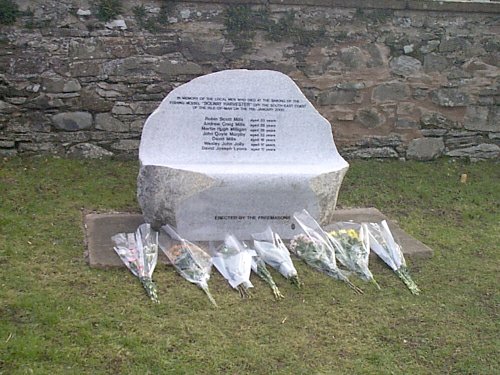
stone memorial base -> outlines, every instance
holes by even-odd
[[[212,167],[204,166],[205,173],[155,166],[141,167],[138,179],[138,200],[143,212],[145,220],[156,229],[167,223],[175,227],[180,235],[195,241],[222,241],[228,232],[243,240],[252,240],[251,233],[264,232],[269,224],[278,232],[283,239],[290,239],[301,231],[293,222],[293,213],[305,209],[323,225],[334,221],[335,206],[341,183],[348,167],[333,171],[311,166],[295,166],[292,171],[288,165],[275,165],[267,168],[263,166],[243,166],[233,167],[221,165]],[[281,175],[279,171],[288,171]]]
[[[123,267],[123,264],[113,249],[113,243],[110,237],[119,232],[134,232],[140,224],[144,222],[142,214],[124,213],[110,213],[94,214],[87,214],[84,218],[85,241],[87,246],[86,255],[90,267],[99,268]],[[343,209],[335,210],[332,222],[340,221],[371,222],[378,222],[385,219],[388,223],[395,238],[402,248],[405,257],[410,258],[427,258],[432,256],[432,250],[424,244],[406,233],[393,221],[389,220],[385,215],[375,208],[356,208],[352,209]],[[167,259],[161,251],[159,254],[159,263],[169,264]],[[199,242],[202,247],[208,244]],[[372,252],[371,256],[376,256]],[[324,229],[328,229],[327,225]]]

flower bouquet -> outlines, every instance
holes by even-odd
[[[332,226],[332,230],[327,233],[331,241],[335,244],[335,253],[338,260],[349,270],[353,272],[363,280],[372,282],[380,289],[371,272],[368,267],[370,249],[368,231],[366,225],[352,222],[337,222]]]
[[[367,223],[370,245],[371,249],[395,272],[413,294],[418,295],[420,291],[416,284],[412,279],[410,275],[402,252],[400,246],[396,243],[388,226],[387,222],[384,220],[379,223]]]
[[[114,249],[123,262],[132,273],[139,278],[147,294],[154,303],[159,303],[157,288],[155,284],[152,280],[152,275],[157,262],[158,250],[158,233],[150,228],[150,224],[145,223],[139,226],[135,233],[119,233],[111,237],[112,240],[115,244]]]
[[[255,249],[258,255],[264,262],[272,267],[298,287],[302,285],[298,277],[298,274],[294,266],[288,250],[277,233],[274,233],[269,226],[267,230],[261,233],[252,234]]]
[[[208,285],[208,281],[210,278],[210,272],[212,264],[212,260],[210,256],[198,246],[180,237],[171,226],[167,225],[161,228],[162,232],[167,234],[174,240],[178,241],[178,244],[169,247],[164,240],[164,237],[160,235],[159,245],[162,250],[171,263],[179,273],[183,277],[190,282],[199,286],[206,294],[212,304],[217,307],[217,304],[210,292]]]
[[[251,267],[252,271],[264,280],[271,288],[273,292],[275,299],[278,300],[284,297],[279,290],[267,268],[265,262],[257,255],[252,258],[252,262]]]
[[[335,256],[334,244],[310,214],[305,210],[294,214],[295,219],[306,234],[300,234],[294,237],[289,245],[292,252],[302,259],[309,265],[319,271],[324,273],[329,276],[344,282],[356,292],[362,294],[362,290],[350,282],[348,278],[337,266]]]
[[[256,255],[255,251],[247,248],[232,235],[227,235],[223,244],[217,249],[216,253],[212,258],[213,263],[217,269],[233,288],[238,290],[241,298],[250,298],[249,288],[254,287],[250,281],[251,266],[252,262],[252,257]]]

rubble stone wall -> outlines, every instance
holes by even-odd
[[[321,114],[332,123],[335,141],[342,155],[349,158],[396,158],[431,160],[441,156],[466,157],[473,159],[500,159],[500,4],[444,3],[388,0],[338,1],[254,1],[250,7],[234,8],[237,1],[122,1],[118,15],[107,21],[99,20],[98,1],[63,1],[17,1],[20,11],[14,25],[0,25],[0,155],[7,156],[29,153],[49,153],[80,157],[98,157],[108,155],[136,157],[143,123],[147,117],[173,88],[201,75],[225,69],[274,69],[289,75],[302,89]]]

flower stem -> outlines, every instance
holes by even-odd
[[[378,290],[381,290],[381,287],[380,286],[374,278],[371,278],[370,282],[374,284],[376,286]]]
[[[336,271],[326,270],[325,273],[330,276],[344,282],[352,289],[358,294],[364,294],[363,290],[358,287],[351,282],[341,271],[337,269]]]
[[[274,296],[276,300],[283,299],[285,298],[283,294],[281,293],[276,285],[272,286],[271,286]]]
[[[202,285],[201,287],[202,289],[205,293],[209,299],[212,304],[216,307],[218,308],[218,306],[210,291],[208,287],[208,285]]]
[[[159,299],[158,298],[157,288],[155,284],[150,278],[145,277],[141,278],[139,278],[147,294],[154,303],[160,303]]]
[[[344,280],[345,283],[358,294],[362,295],[365,292],[360,288],[358,287],[348,280]]]
[[[267,268],[264,263],[265,262],[257,262],[257,273],[271,288],[273,292],[275,299],[278,300],[284,297],[279,290]]]
[[[237,288],[240,294],[240,297],[244,299],[247,298],[251,298],[251,294],[248,288],[242,284],[241,284],[237,286]]]
[[[397,270],[395,272],[398,276],[404,283],[411,292],[411,293],[415,295],[419,295],[420,291],[417,285],[412,279],[407,268],[402,266]]]
[[[300,289],[303,285],[303,282],[301,282],[298,276],[299,275],[296,275],[289,278],[289,279],[293,285]]]

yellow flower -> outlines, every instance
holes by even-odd
[[[337,237],[338,235],[336,231],[332,231],[328,233],[329,235],[333,237]]]
[[[347,232],[347,233],[351,238],[358,239],[358,235],[356,231],[353,229],[349,229]]]

